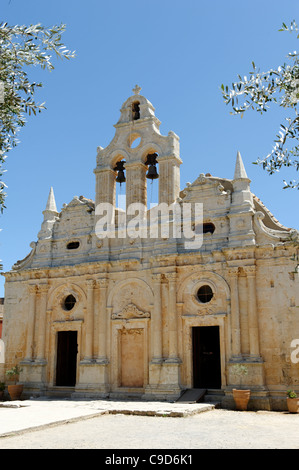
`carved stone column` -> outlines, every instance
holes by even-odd
[[[153,274],[152,279],[153,279],[154,297],[154,307],[153,314],[151,320],[152,329],[151,327],[152,335],[151,333],[152,340],[152,363],[162,363],[162,314],[161,291],[161,274]]]
[[[147,166],[141,162],[134,162],[129,164],[127,163],[125,167],[126,169],[126,205],[127,209],[131,204],[136,203],[140,203],[144,206],[144,210],[146,211],[147,203],[146,177]],[[142,217],[145,217],[146,213],[142,214],[138,214]],[[133,216],[131,215],[127,218],[129,219]],[[127,213],[128,216],[128,210]]]
[[[36,301],[37,287],[34,283],[28,286],[29,292],[29,305],[27,321],[28,329],[27,327],[26,348],[26,353],[25,362],[33,362],[33,355],[34,333],[35,323],[36,305]]]
[[[239,300],[238,275],[238,267],[232,267],[228,269],[228,273],[230,277],[231,297],[231,320],[232,342],[232,357],[240,357],[241,353],[241,346],[240,323]]]
[[[37,362],[41,363],[45,363],[45,349],[46,327],[47,305],[47,295],[49,286],[45,284],[38,286],[38,293],[40,298],[39,311],[39,323],[37,339],[37,351],[36,358]]]
[[[84,363],[92,362],[93,357],[93,337],[94,315],[94,294],[95,280],[87,280],[87,305],[85,319],[84,318],[85,324],[85,352]]]
[[[94,172],[96,176],[96,199],[95,204],[96,206],[101,203],[110,203],[115,208],[115,195],[116,177],[116,173],[113,169],[109,168],[98,169],[98,167]]]
[[[257,312],[256,293],[256,266],[249,266],[244,269],[247,275],[247,283],[248,295],[247,299],[248,305],[249,335],[250,355],[258,357],[260,356],[259,340],[259,333]]]
[[[167,362],[179,362],[178,355],[178,330],[177,332],[178,326],[177,318],[176,301],[176,273],[167,273],[166,277],[168,280],[169,287],[168,294],[168,321],[169,343],[169,356]]]
[[[179,196],[180,188],[180,165],[182,162],[179,158],[173,155],[158,157],[159,167],[159,203],[165,203],[170,205],[176,201]]]
[[[108,330],[107,325],[108,318],[107,317],[107,292],[108,280],[104,278],[97,280],[97,285],[99,286],[100,290],[99,312],[98,319],[98,356],[96,361],[97,363],[106,364],[108,363],[107,354],[107,334]]]

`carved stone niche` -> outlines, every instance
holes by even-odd
[[[118,319],[122,319],[126,320],[133,319],[150,318],[150,314],[149,312],[145,312],[139,309],[135,304],[131,303],[126,306],[118,313],[114,313],[111,318],[115,320]]]

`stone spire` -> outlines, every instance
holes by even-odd
[[[238,150],[237,155],[236,163],[235,167],[234,180],[241,179],[248,179],[248,178],[243,162],[240,152]]]
[[[50,190],[47,202],[46,209],[44,210],[48,211],[55,212],[57,213],[57,209],[54,194],[53,187],[51,187]]]
[[[253,219],[254,207],[253,198],[250,187],[250,180],[247,175],[240,153],[238,150],[237,155],[234,177],[232,184],[233,188],[231,206],[229,214],[230,224],[229,245],[230,247],[239,246],[255,245],[255,234],[253,228]]]
[[[53,188],[51,186],[46,206],[46,208],[43,212],[44,219],[42,223],[40,232],[38,234],[38,238],[39,240],[48,239],[52,237],[52,232],[53,226],[58,216],[54,194]]]

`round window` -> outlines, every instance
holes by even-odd
[[[69,311],[73,309],[76,303],[76,298],[71,294],[67,296],[64,301],[64,306],[65,310]]]
[[[214,295],[212,290],[210,286],[208,285],[204,285],[198,289],[197,293],[197,297],[200,302],[205,303],[210,302]]]

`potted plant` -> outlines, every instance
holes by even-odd
[[[242,386],[242,381],[243,377],[247,376],[248,372],[248,368],[244,365],[240,364],[237,364],[233,366],[233,370],[235,374],[236,375],[240,377],[240,388],[238,389],[233,389],[233,397],[236,405],[236,409],[240,411],[245,411],[247,410],[247,406],[250,398],[250,390],[248,389],[243,389]]]
[[[22,369],[17,366],[16,366],[6,371],[6,374],[9,378],[10,379],[14,381],[14,385],[8,385],[8,392],[10,396],[11,400],[19,400],[21,396],[23,389],[23,384],[17,384],[17,382],[19,375],[22,370]]]
[[[0,382],[0,400],[2,401],[4,396],[5,384],[4,382]]]
[[[299,398],[298,398],[296,393],[292,390],[288,390],[287,393],[287,401],[288,411],[291,413],[298,413],[299,411]]]

